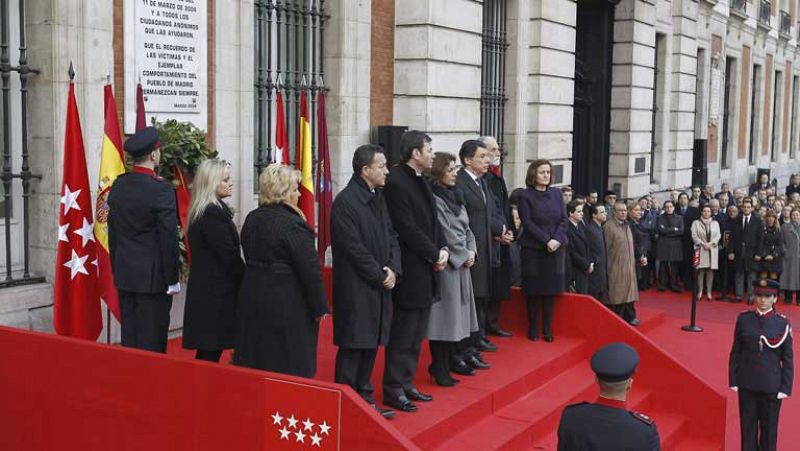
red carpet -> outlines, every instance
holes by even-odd
[[[583,400],[592,400],[597,394],[587,360],[597,345],[570,328],[571,320],[556,310],[556,342],[549,344],[541,341],[534,343],[522,337],[525,321],[520,305],[508,304],[503,315],[503,325],[516,333],[509,339],[495,338],[501,352],[484,354],[494,368],[472,377],[460,376],[461,382],[456,388],[438,388],[427,378],[428,350],[424,349],[417,375],[416,385],[423,391],[432,393],[436,399],[431,403],[419,403],[420,411],[414,414],[399,414],[389,423],[424,449],[555,449],[557,422],[564,405]],[[727,388],[727,362],[735,318],[747,306],[716,301],[699,303],[698,324],[706,330],[701,333],[682,332],[679,327],[688,323],[690,303],[688,294],[658,293],[652,290],[644,293],[638,305],[642,322],[639,330],[695,374],[718,393],[727,397],[725,450],[739,450],[738,402],[734,393]],[[697,431],[697,420],[681,413],[664,401],[664,397],[685,395],[695,389],[692,381],[679,381],[670,394],[641,382],[651,375],[642,374],[635,386],[628,407],[650,414],[657,422],[662,440],[662,449],[699,450],[720,449],[721,439],[710,440]],[[800,405],[791,397],[783,404],[779,433],[779,449],[793,449],[800,440],[800,429],[791,426],[800,419]],[[331,320],[325,322],[320,335],[318,379],[329,381],[333,379],[335,348],[332,344]],[[380,354],[373,375],[376,400],[381,400],[380,380],[384,360]],[[170,342],[170,353],[191,358],[193,353],[181,349],[179,339]],[[800,317],[800,307],[779,305],[779,310],[790,318]],[[682,406],[697,412],[702,419],[708,403],[704,401],[695,406]],[[619,329],[628,328],[620,322]]]

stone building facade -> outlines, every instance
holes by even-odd
[[[528,164],[537,157],[552,160],[558,184],[570,184],[577,188],[616,189],[623,198],[684,187],[704,178],[718,188],[723,181],[739,187],[751,182],[759,168],[769,169],[781,186],[797,168],[799,74],[797,0],[483,0],[313,0],[325,13],[323,62],[334,191],[341,189],[350,177],[350,154],[358,145],[375,140],[375,129],[382,125],[402,125],[431,134],[434,150],[457,152],[461,141],[487,132],[482,119],[488,91],[503,97],[499,134],[506,154],[503,169],[510,188],[522,186]],[[52,287],[47,283],[53,275],[62,161],[69,61],[75,63],[77,100],[81,114],[91,187],[96,185],[103,126],[102,91],[108,75],[114,83],[121,120],[135,113],[123,108],[125,86],[124,9],[134,0],[26,0],[25,18],[29,64],[40,72],[29,77],[28,136],[20,133],[19,79],[11,73],[11,137],[13,164],[18,167],[20,142],[27,139],[32,172],[42,177],[31,181],[29,262],[32,274],[45,277],[45,283],[0,289],[0,323],[43,330],[52,329]],[[258,204],[254,188],[258,160],[256,26],[258,0],[204,0],[207,8],[208,93],[207,128],[212,145],[233,165],[236,188],[232,202],[238,223]],[[14,274],[22,263],[19,208],[13,209]],[[17,58],[17,2],[10,2],[11,62]],[[485,71],[486,50],[502,55],[503,67]],[[173,311],[173,328],[181,327],[183,302],[177,301]],[[22,193],[16,180],[10,202],[19,205]],[[487,39],[487,22],[496,34]]]

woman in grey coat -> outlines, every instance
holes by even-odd
[[[450,365],[452,360],[459,360],[455,354],[455,344],[478,330],[478,324],[470,268],[480,256],[476,256],[476,245],[475,238],[469,227],[469,218],[464,204],[463,193],[455,186],[456,180],[455,157],[450,153],[436,152],[431,170],[434,182],[432,187],[437,207],[437,217],[449,251],[448,265],[438,274],[437,293],[438,301],[433,304],[431,308],[428,330],[428,335],[432,361],[428,371],[437,384],[443,386],[453,386],[457,381],[450,376]],[[475,374],[461,361],[457,361],[452,369],[460,374]]]
[[[784,224],[781,228],[781,233],[783,244],[783,266],[780,278],[780,286],[785,292],[785,297],[784,302],[788,304],[792,302],[793,294],[797,304],[800,305],[800,210],[793,210],[791,214],[791,222]]]

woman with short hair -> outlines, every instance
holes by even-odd
[[[243,270],[238,231],[232,219],[234,214],[223,200],[231,196],[233,187],[230,164],[221,159],[209,159],[199,164],[194,177],[192,198],[189,211],[187,233],[192,256],[185,303],[182,347],[196,350],[196,359],[218,362],[224,349],[233,348],[234,344],[237,295]]]
[[[712,216],[711,206],[707,204],[700,208],[700,218],[693,222],[691,228],[691,234],[694,245],[695,252],[699,252],[699,260],[696,267],[697,273],[696,285],[698,293],[697,299],[702,301],[703,291],[703,284],[705,279],[707,300],[712,301],[712,289],[714,276],[714,272],[719,268],[719,252],[718,245],[721,238],[721,231],[718,223]]]
[[[241,232],[241,238],[246,264],[246,268],[239,295],[238,328],[234,360],[235,364],[243,366],[310,378],[315,375],[319,322],[327,316],[328,309],[325,297],[319,257],[315,245],[314,235],[297,203],[300,195],[298,189],[301,178],[300,172],[279,164],[271,164],[259,176],[259,207],[248,214]]]

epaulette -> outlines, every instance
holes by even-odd
[[[647,424],[648,425],[652,425],[654,424],[654,420],[648,416],[640,412],[632,411],[630,411],[630,414],[635,418],[640,421]]]

